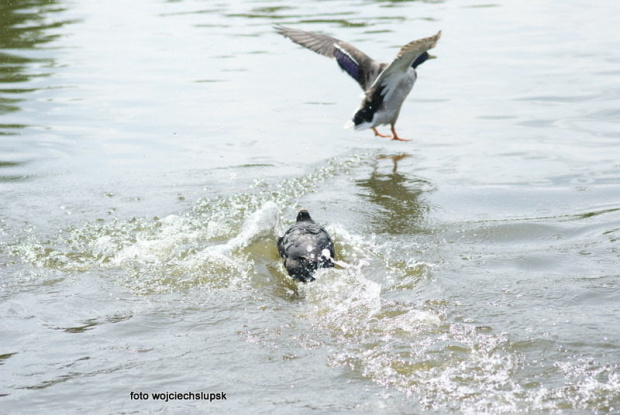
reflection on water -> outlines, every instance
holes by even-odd
[[[14,171],[25,164],[21,162],[3,161],[0,160],[0,182],[9,182],[23,180],[27,178],[28,176],[24,174],[19,174]]]
[[[427,202],[423,197],[425,193],[433,190],[433,185],[427,180],[417,177],[408,177],[404,174],[399,173],[398,168],[399,162],[412,156],[408,154],[387,155],[383,154],[378,156],[371,174],[368,179],[357,180],[357,185],[366,191],[363,196],[378,207],[370,221],[372,232],[392,234],[414,234],[423,230],[422,222],[429,208]],[[391,168],[383,165],[379,167],[381,161],[390,161]]]
[[[52,75],[52,71],[47,69],[55,62],[52,54],[43,47],[60,35],[55,30],[70,22],[53,20],[55,12],[64,11],[56,0],[40,0],[38,1],[4,1],[0,3],[0,69],[0,116],[20,110],[20,102],[26,99],[23,95],[35,92],[37,88],[33,86],[33,78]],[[24,125],[3,122],[0,126],[0,135],[16,134],[16,130],[25,127]]]

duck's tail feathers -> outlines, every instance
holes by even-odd
[[[364,122],[360,124],[355,124],[353,120],[349,120],[344,126],[345,129],[354,130],[364,130],[372,127],[372,124],[368,122]]]

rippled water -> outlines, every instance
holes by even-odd
[[[143,0],[132,1],[26,0],[0,3],[0,246],[0,413],[319,413],[608,414],[620,412],[620,305],[618,260],[620,248],[620,44],[616,22],[620,9],[616,2],[343,1],[339,2]],[[404,43],[443,30],[443,36],[433,53],[439,57],[419,67],[417,85],[403,106],[397,129],[413,142],[397,143],[341,128],[359,104],[359,88],[329,60],[301,48],[273,32],[274,23],[326,32],[352,43],[375,58],[389,61]],[[339,258],[351,266],[342,270],[321,270],[313,284],[291,282],[279,260],[274,239],[303,206],[332,233]],[[226,392],[226,401],[154,401],[152,392]],[[147,392],[149,400],[131,399],[130,392]]]

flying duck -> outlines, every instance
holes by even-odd
[[[346,124],[344,128],[359,130],[371,128],[376,136],[388,137],[393,140],[406,141],[410,140],[399,137],[396,132],[394,126],[398,118],[402,104],[414,85],[417,77],[415,69],[427,60],[435,57],[427,52],[435,46],[441,35],[441,30],[433,36],[413,41],[402,47],[394,60],[390,64],[377,62],[355,47],[345,42],[325,34],[310,32],[276,25],[276,31],[296,43],[324,56],[335,58],[340,68],[352,77],[360,86],[364,92],[362,102],[352,119]],[[393,136],[379,133],[376,126],[390,124]]]
[[[277,241],[277,245],[280,256],[283,258],[285,267],[290,276],[303,282],[314,281],[313,273],[319,268],[327,268],[334,267],[335,263],[334,259],[335,255],[334,245],[329,235],[324,228],[314,222],[307,210],[303,209],[298,212],[296,221]]]

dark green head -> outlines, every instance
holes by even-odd
[[[434,59],[437,57],[426,52],[425,52],[416,58],[412,64],[412,67],[415,69],[420,65],[426,61],[430,59]]]

